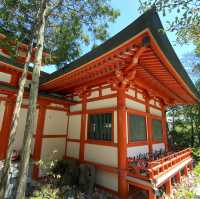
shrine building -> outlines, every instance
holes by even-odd
[[[136,190],[143,190],[147,194],[149,199],[156,199],[156,193],[159,188],[163,187],[166,193],[170,195],[172,191],[173,181],[181,182],[181,172],[188,176],[188,170],[192,168],[191,148],[176,152],[171,152],[167,142],[166,119],[166,110],[168,106],[194,104],[200,101],[199,95],[193,84],[174,51],[165,33],[161,31],[163,27],[156,11],[153,9],[148,11],[120,32],[93,50],[51,74],[41,73],[37,111],[37,122],[33,139],[32,156],[34,161],[44,160],[52,158],[53,151],[57,150],[55,159],[75,159],[82,163],[90,163],[96,167],[96,184],[100,187],[113,193],[124,199],[128,198]],[[0,48],[0,160],[4,159],[6,153],[10,127],[17,93],[19,80],[21,76],[27,48],[26,44],[21,44],[18,58],[13,60],[4,48]],[[24,96],[14,147],[17,152],[21,150],[26,117],[28,106],[28,97],[32,71],[28,72],[28,79]],[[40,168],[36,164],[33,169],[33,176],[36,178],[40,176]],[[154,161],[153,156],[162,150],[164,155]],[[6,37],[5,33],[0,33],[0,40]],[[43,53],[44,58],[48,53]],[[34,61],[34,52],[32,58]]]

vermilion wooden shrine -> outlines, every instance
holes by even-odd
[[[199,102],[199,96],[194,86],[177,57],[166,36],[161,30],[163,28],[157,14],[153,9],[144,14],[122,31],[95,49],[50,75],[42,73],[40,83],[37,114],[37,121],[32,150],[33,157],[35,161],[52,158],[52,151],[56,149],[55,158],[71,158],[95,165],[96,169],[96,184],[101,187],[114,193],[124,199],[138,190],[144,190],[150,199],[156,199],[156,190],[163,186],[167,194],[172,194],[172,179],[181,180],[181,169],[187,176],[188,170],[192,168],[191,150],[187,149],[177,152],[169,152],[167,142],[165,110],[167,106],[179,104],[193,104]],[[0,50],[0,158],[4,160],[7,147],[9,132],[19,79],[21,75],[24,57],[27,45],[21,44],[21,53],[14,63],[4,48]],[[31,79],[31,70],[28,77],[27,88],[24,98],[15,143],[15,149],[20,151],[21,147],[28,104],[27,100],[29,83]],[[41,175],[39,167],[35,165],[33,171],[34,178]],[[0,34],[0,39],[4,38],[5,34]]]

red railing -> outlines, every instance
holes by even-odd
[[[167,154],[163,157],[158,158],[160,159],[154,160],[148,160],[133,158],[129,158],[127,159],[128,171],[128,175],[148,180],[149,179],[156,179],[157,177],[161,175],[165,172],[179,164],[183,161],[188,159],[191,158],[192,150],[189,148],[186,149],[178,152],[173,153],[171,152],[165,153]]]

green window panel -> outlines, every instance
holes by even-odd
[[[162,128],[162,124],[161,120],[153,119],[152,122],[152,126],[153,136],[153,140],[156,141],[162,141],[163,137],[163,135],[162,130],[163,132]]]
[[[88,118],[88,139],[97,140],[111,141],[112,139],[112,113],[105,113],[101,114],[90,114]]]
[[[128,140],[132,142],[139,141],[146,141],[147,139],[146,122],[146,120],[144,116],[141,116],[132,114],[130,115],[129,116],[129,139],[131,140]]]

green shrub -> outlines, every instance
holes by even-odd
[[[196,148],[198,147],[192,149],[193,155],[194,160],[198,162],[200,161],[200,147]]]

